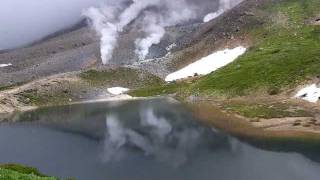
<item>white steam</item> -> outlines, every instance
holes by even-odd
[[[83,12],[84,13],[82,14],[91,19],[91,23],[92,27],[96,30],[99,36],[101,37],[100,42],[101,57],[103,64],[107,64],[108,60],[112,58],[112,53],[117,44],[118,32],[121,31],[117,28],[119,28],[115,23],[115,15],[118,11],[117,7],[110,6],[106,6],[106,7],[100,9],[94,8],[92,7]]]
[[[220,0],[219,3],[219,9],[216,11],[208,14],[204,17],[203,22],[205,22],[205,23],[210,21],[218,17],[224,13],[226,11],[230,9],[231,9],[242,1],[243,0]]]
[[[149,49],[152,45],[160,43],[161,40],[165,33],[164,27],[178,24],[196,17],[196,13],[193,7],[184,0],[178,0],[174,1],[170,0],[133,0],[131,4],[125,8],[115,8],[109,5],[101,8],[95,8],[91,7],[82,13],[91,20],[93,27],[101,38],[101,57],[103,64],[107,64],[112,57],[113,50],[117,45],[118,34],[124,30],[122,29],[135,20],[140,20],[143,27],[141,31],[145,36],[135,40],[136,48],[135,53],[143,60],[149,52]],[[106,9],[113,9],[110,11],[104,9]],[[117,16],[111,16],[110,13],[112,14]],[[139,19],[139,17],[143,17]]]
[[[117,44],[118,34],[123,31],[124,26],[125,27],[138,17],[141,11],[146,8],[153,4],[146,0],[133,0],[133,2],[130,6],[125,9],[120,13],[119,17],[114,16],[119,14],[119,9],[113,5],[105,6],[101,8],[96,8],[92,7],[84,11],[83,15],[87,17],[91,20],[93,28],[97,31],[98,34],[101,38],[100,46],[101,50],[101,57],[103,64],[107,64],[112,57],[113,51]]]
[[[143,60],[147,56],[149,52],[149,48],[154,44],[159,44],[162,38],[165,34],[165,30],[163,26],[161,25],[159,21],[160,21],[156,14],[152,13],[147,13],[144,19],[143,29],[144,32],[147,36],[144,38],[140,38],[135,41],[136,47],[136,53],[139,57],[140,60]]]
[[[205,23],[210,21],[218,17],[225,12],[224,11],[223,9],[219,9],[218,11],[211,13],[208,14],[204,17],[203,22]]]
[[[129,25],[133,22],[140,24],[141,28],[137,30],[143,35],[134,41],[136,48],[135,52],[139,58],[141,60],[145,59],[149,52],[151,46],[159,43],[165,34],[165,27],[172,26],[192,20],[196,20],[199,16],[203,17],[202,10],[207,9],[209,4],[216,4],[217,0],[212,1],[206,0],[202,0],[195,2],[195,0],[130,0],[126,1],[124,0],[117,3],[114,2],[99,8],[92,7],[84,11],[82,14],[90,19],[93,27],[101,38],[101,57],[103,64],[108,64],[113,55],[113,51],[117,45],[118,34],[123,31],[125,27]],[[226,10],[231,8],[240,2],[242,0],[220,0],[219,10],[213,16],[214,17],[219,15]],[[206,18],[206,21],[211,20],[212,14]]]

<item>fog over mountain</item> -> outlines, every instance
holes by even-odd
[[[0,49],[7,49],[25,45],[57,31],[71,26],[81,20],[81,14],[82,10],[91,6],[99,5],[106,0],[26,0],[1,0],[0,11]]]
[[[144,60],[149,53],[149,49],[154,45],[160,43],[166,32],[164,27],[174,26],[179,24],[195,22],[203,19],[204,16],[209,13],[215,13],[219,12],[220,15],[227,10],[230,9],[240,2],[242,0],[214,0],[210,1],[206,0],[201,0],[196,2],[193,0],[134,0],[130,1],[122,1],[97,8],[95,7],[88,8],[87,10],[83,11],[83,15],[89,19],[92,26],[96,31],[98,36],[100,36],[101,40],[100,44],[101,48],[101,57],[103,64],[108,64],[110,59],[113,57],[113,52],[117,45],[119,33],[123,31],[125,27],[130,26],[131,23],[135,23],[140,29],[136,30],[145,35],[134,40],[136,48],[135,52],[139,57],[140,60]]]
[[[153,13],[158,11],[166,13],[170,12],[173,17],[165,21],[167,25],[173,25],[184,20],[199,18],[207,13],[217,11],[221,5],[221,1],[226,5],[237,3],[242,0],[184,0],[175,1],[143,0],[67,0],[27,0],[2,0],[0,8],[0,49],[9,49],[27,45],[55,32],[72,26],[84,18],[83,13],[88,8],[93,7],[102,8],[109,7],[118,8],[118,10],[128,9],[132,4],[143,5],[131,10],[141,14],[141,9],[152,8],[156,8]],[[117,16],[119,12],[112,11],[112,13],[108,12],[114,16]],[[143,48],[143,39],[141,39],[140,48]],[[153,17],[145,20],[154,21],[154,14]],[[130,20],[131,17],[121,17]],[[134,14],[126,14],[132,16]],[[139,17],[139,14],[134,15]],[[181,14],[181,19],[178,18]],[[171,20],[175,22],[168,22]]]

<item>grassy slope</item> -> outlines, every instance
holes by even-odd
[[[93,86],[103,86],[107,85],[111,86],[113,85],[131,87],[135,87],[156,86],[164,83],[164,81],[157,77],[146,72],[142,72],[137,70],[126,68],[117,68],[119,69],[111,70],[102,70],[104,71],[91,70],[84,72],[80,74],[80,77],[88,82]]]
[[[0,165],[0,180],[58,180],[57,178],[51,177],[46,176],[40,173],[37,169],[29,167],[26,167],[14,164],[10,164],[6,165]]]
[[[295,109],[295,107],[291,107],[287,104],[283,103],[263,104],[252,104],[245,102],[247,103],[229,103],[224,105],[224,109],[228,110],[227,111],[235,113],[243,116],[249,118],[260,118],[269,119],[274,118],[295,117],[307,117],[311,116],[310,113],[301,109]]]
[[[320,75],[320,27],[307,24],[308,19],[315,17],[318,12],[319,14],[320,0],[288,0],[275,4],[271,4],[262,8],[262,10],[267,12],[272,15],[267,23],[257,29],[253,29],[248,32],[254,39],[255,45],[249,49],[247,53],[239,58],[233,63],[203,78],[192,86],[192,90],[207,94],[222,94],[230,96],[245,95],[258,89],[266,91],[270,94],[276,94],[285,89],[293,87],[309,78]]]
[[[187,85],[185,83],[165,85],[158,87],[146,88],[131,92],[132,95],[147,96],[164,94],[168,92],[172,93],[179,90],[183,89],[183,94],[195,94],[217,96],[226,96],[231,97],[245,95],[257,90],[271,94],[277,94],[286,89],[292,88],[308,79],[320,75],[320,27],[308,23],[308,21],[320,14],[318,7],[320,7],[320,0],[280,0],[276,3],[268,3],[262,7],[261,5],[256,12],[263,12],[269,16],[262,17],[258,15],[253,16],[253,21],[258,21],[262,18],[266,21],[263,25],[256,27],[245,27],[242,33],[252,38],[253,43],[253,47],[249,48],[246,54],[240,57],[234,62],[200,79],[194,83]]]
[[[56,105],[65,104],[69,103],[69,99],[77,100],[78,96],[84,92],[90,92],[96,89],[105,89],[109,87],[116,86],[121,86],[131,88],[142,88],[147,86],[150,87],[158,86],[164,84],[163,80],[149,73],[137,70],[125,68],[118,68],[120,69],[108,70],[90,70],[79,74],[80,81],[74,82],[61,82],[57,85],[51,88],[45,89],[47,87],[43,87],[40,89],[30,89],[19,93],[19,101],[28,104],[39,106]],[[28,102],[25,102],[27,98]]]
[[[149,86],[142,88],[130,91],[129,94],[130,95],[136,97],[144,97],[161,95],[165,95],[178,93],[180,94],[185,92],[185,91],[189,86],[189,84],[184,82],[179,82],[181,83],[176,83],[162,84],[154,86]]]

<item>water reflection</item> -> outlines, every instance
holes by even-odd
[[[21,115],[18,119],[30,121],[18,123],[0,125],[0,163],[20,163],[36,167],[46,174],[53,175],[63,178],[74,177],[80,180],[104,180],[108,179],[123,180],[140,180],[144,179],[167,180],[254,180],[317,180],[320,176],[320,163],[307,158],[301,153],[279,152],[263,150],[252,146],[224,133],[199,124],[182,105],[172,103],[165,100],[132,101],[122,104],[114,104],[104,103],[69,106],[43,109]],[[314,157],[319,157],[319,153],[315,153]]]
[[[191,126],[187,120],[175,120],[174,122],[161,116],[156,116],[152,108],[148,107],[149,108],[141,108],[139,112],[140,117],[135,127],[131,127],[130,124],[124,121],[120,121],[119,117],[115,114],[111,113],[106,116],[106,132],[104,142],[104,159],[106,162],[113,161],[118,161],[129,155],[128,151],[138,150],[146,156],[152,157],[159,161],[167,163],[175,167],[180,166],[186,163],[189,156],[196,154],[197,150],[209,147],[210,142],[205,142],[206,138],[210,136],[213,133],[208,131],[211,129],[200,126]]]

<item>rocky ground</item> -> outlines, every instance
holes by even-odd
[[[203,98],[199,97],[195,99],[188,100],[190,104],[194,105],[195,112],[207,122],[211,123],[223,129],[226,129],[238,135],[251,136],[275,137],[292,136],[308,136],[312,135],[315,137],[320,137],[320,109],[318,105],[305,102],[305,101],[294,99],[289,99],[283,96],[265,97],[259,96],[248,96],[222,100]]]

